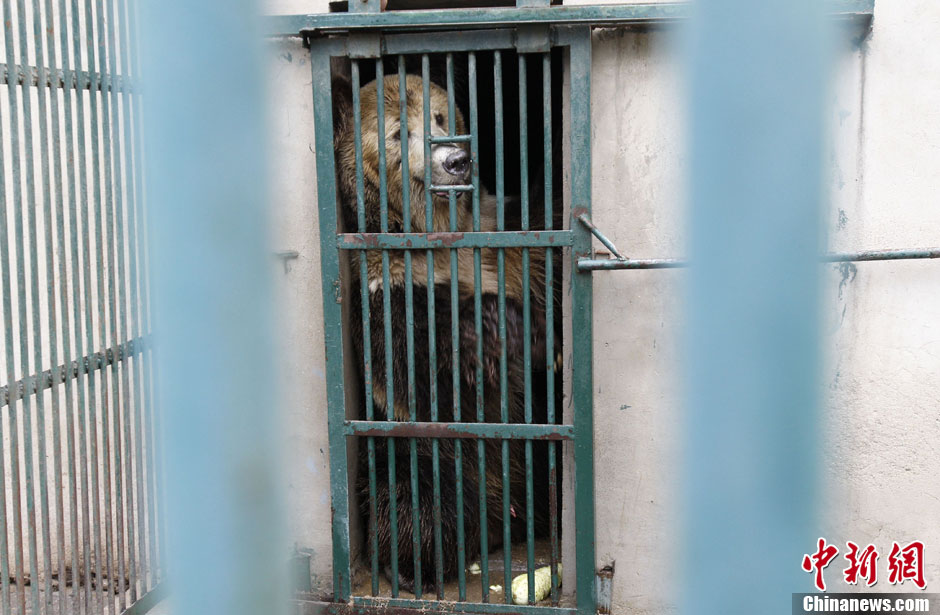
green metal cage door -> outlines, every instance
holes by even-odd
[[[593,452],[592,439],[591,273],[577,271],[577,259],[591,254],[591,234],[584,226],[570,222],[591,212],[590,113],[591,42],[589,26],[551,24],[492,27],[443,32],[427,27],[391,34],[372,27],[363,32],[330,25],[339,37],[309,30],[313,87],[327,371],[332,508],[334,610],[380,608],[453,610],[463,612],[517,612],[535,609],[561,613],[595,613]],[[431,377],[439,359],[459,364],[457,297],[458,251],[472,251],[474,272],[474,321],[478,370],[482,370],[481,304],[481,252],[498,251],[499,275],[502,392],[506,392],[505,345],[505,250],[522,251],[525,326],[525,422],[508,422],[503,398],[501,422],[484,422],[481,400],[475,417],[460,418],[459,402],[454,402],[455,421],[441,421],[432,384],[430,421],[419,421],[413,394],[408,394],[407,420],[376,420],[373,404],[371,343],[363,343],[365,356],[354,357],[365,371],[364,417],[347,411],[346,387],[355,386],[344,366],[344,329],[342,253],[348,253],[360,280],[347,291],[360,294],[362,314],[346,314],[347,320],[361,317],[366,341],[370,337],[367,261],[382,267],[386,398],[394,407],[391,314],[388,298],[390,258],[404,258],[407,322],[413,328],[415,300],[412,296],[413,259],[424,259],[427,279],[435,280],[434,267],[449,255],[451,302],[451,357],[436,357],[433,292],[428,293]],[[392,595],[379,597],[375,528],[367,532],[365,551],[371,568],[371,596],[352,595],[348,437],[356,437],[368,450],[369,493],[375,493],[376,477],[376,443],[400,437],[411,443],[410,456],[396,458],[396,446],[387,445],[390,492],[397,493],[395,464],[410,465],[414,522],[418,513],[415,441],[421,438],[434,444],[435,530],[440,541],[438,446],[442,439],[451,440],[457,463],[458,590],[443,603],[440,564],[424,573],[437,581],[437,600],[422,599],[417,534],[413,532],[416,586],[414,599],[399,597],[397,555],[399,517],[394,495],[390,512]],[[424,232],[413,232],[409,204],[400,232],[390,232],[387,177],[380,172],[381,221],[378,229],[367,227],[362,194],[363,156],[360,90],[363,68],[376,73],[376,84],[385,82],[386,60],[397,60],[402,114],[405,108],[406,58],[420,59],[425,128],[430,126],[430,55],[445,60],[449,123],[446,136],[424,135],[426,200]],[[569,442],[575,522],[569,525],[576,548],[573,565],[577,603],[562,607],[559,585],[559,513],[551,497],[551,606],[535,606],[532,503],[532,445],[536,440],[547,440],[551,494],[557,494],[556,445]],[[507,488],[509,442],[523,441],[528,484],[527,535],[528,606],[512,604],[508,496],[503,495],[503,578],[488,578],[485,464],[502,465],[503,490]],[[564,158],[566,229],[552,228],[553,166],[560,164],[552,152],[552,113],[543,111],[544,185],[545,220],[530,228],[526,107],[527,84],[526,67],[541,60],[543,109],[552,109],[552,49],[566,58]],[[350,59],[356,144],[357,229],[342,229],[334,141],[332,58]],[[480,139],[477,61],[481,53],[493,58],[495,109],[497,230],[480,230]],[[504,58],[519,57],[521,229],[505,230],[505,180],[503,148],[506,131],[502,90]],[[460,460],[463,455],[479,458],[481,520],[481,601],[468,603],[464,553],[463,482]],[[560,254],[569,264],[561,294],[571,298],[565,318],[571,323],[563,354],[570,369],[571,422],[561,421],[554,404],[556,351],[561,350],[553,334],[555,282],[562,274],[552,262]],[[530,256],[539,250],[545,255],[546,366],[532,366],[529,310]],[[469,185],[431,186],[430,147],[438,143],[468,143],[472,159]],[[469,99],[469,134],[457,134],[455,119],[455,54],[466,58]],[[532,423],[532,371],[543,369],[547,375],[547,423]],[[433,227],[431,189],[448,194],[451,224],[447,230]],[[467,191],[473,203],[473,230],[457,230],[456,199]],[[413,333],[408,329],[408,389],[413,393],[415,377]],[[503,448],[495,460],[484,452],[484,443],[498,441]],[[408,176],[408,138],[402,137],[403,176]],[[385,96],[377,96],[379,126],[385,125]],[[503,597],[490,599],[490,582],[504,584]],[[385,169],[386,142],[379,138],[379,169]],[[458,400],[461,380],[453,369],[453,399]],[[476,379],[478,401],[482,399],[482,378]]]

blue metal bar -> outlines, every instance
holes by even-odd
[[[815,486],[818,478],[819,266],[824,116],[822,109],[828,66],[823,5],[814,0],[715,0],[700,5],[687,33],[686,73],[689,77],[690,258],[695,264],[688,275],[685,339],[686,408],[683,479],[683,589],[680,610],[692,614],[741,615],[754,612],[752,596],[759,595],[778,612],[788,612],[792,593],[810,582],[796,564],[816,537]],[[748,561],[731,576],[714,562]]]
[[[277,447],[279,414],[272,405],[274,367],[269,250],[267,243],[263,53],[252,1],[210,0],[195,9],[187,0],[168,0],[159,4],[142,3],[143,77],[148,100],[144,123],[147,139],[146,182],[152,257],[153,321],[159,324],[158,391],[164,468],[167,564],[172,573],[174,609],[177,613],[286,614],[288,589],[282,563],[289,546],[284,538]],[[219,232],[218,220],[225,219],[224,232]],[[207,370],[205,356],[215,357]]]

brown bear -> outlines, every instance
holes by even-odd
[[[524,422],[524,324],[523,249],[505,248],[505,299],[498,294],[498,249],[481,249],[481,279],[476,281],[473,249],[458,249],[457,306],[452,306],[451,249],[434,250],[434,280],[429,280],[426,250],[412,250],[413,342],[414,390],[409,390],[406,309],[407,287],[404,250],[388,250],[389,286],[384,287],[382,250],[370,250],[367,255],[368,337],[363,327],[359,254],[355,253],[351,270],[351,331],[357,356],[363,358],[367,336],[371,355],[372,400],[376,420],[410,420],[409,400],[413,398],[417,421],[431,421],[434,401],[441,421],[477,422],[477,369],[482,366],[483,422],[503,422]],[[456,575],[459,565],[458,496],[462,497],[464,534],[463,557],[467,565],[480,555],[481,547],[489,549],[502,543],[504,499],[502,444],[498,439],[485,441],[485,499],[481,495],[477,444],[474,440],[416,439],[414,452],[408,438],[394,438],[396,492],[389,490],[388,438],[375,438],[376,493],[369,496],[366,446],[361,446],[359,493],[364,517],[378,538],[378,562],[388,575],[396,551],[400,587],[413,590],[418,573],[421,587],[432,588],[439,565],[446,580]],[[398,75],[384,78],[384,127],[378,127],[376,82],[360,89],[362,186],[358,189],[353,107],[349,83],[334,82],[334,141],[341,213],[347,232],[379,232],[381,228],[380,175],[384,173],[387,184],[387,231],[405,232],[405,208],[410,207],[410,232],[473,231],[471,193],[457,193],[455,225],[451,223],[450,200],[446,191],[432,194],[432,227],[426,225],[425,125],[422,80],[414,75],[406,77],[407,127],[401,127]],[[431,146],[430,175],[434,186],[468,185],[473,163],[467,143],[436,143]],[[544,250],[531,249],[529,255],[530,285],[531,365],[545,366]],[[523,442],[513,441],[508,445],[509,499],[514,538],[524,536],[526,513],[525,451]],[[446,92],[435,84],[430,85],[431,134],[436,137],[448,135],[449,118]],[[390,411],[387,397],[384,307],[387,292],[391,308],[393,398]],[[497,231],[496,198],[482,189],[479,197],[480,231]],[[501,390],[499,318],[500,302],[505,304],[507,390]],[[474,287],[480,283],[483,366],[478,365]],[[411,454],[417,457],[417,528],[413,527]],[[533,514],[541,531],[545,527],[547,502],[537,494]],[[457,311],[459,363],[454,365],[451,320]],[[397,507],[398,542],[392,546],[391,519],[392,500]],[[481,545],[481,498],[486,507],[487,546]],[[401,139],[408,141],[408,178],[403,178]],[[456,111],[456,134],[466,134],[463,116]],[[380,138],[385,137],[385,169],[380,166]],[[441,511],[434,512],[434,492],[440,490]],[[544,422],[544,409],[534,408],[535,422]],[[435,535],[434,520],[439,514],[442,524],[440,537]],[[414,532],[419,534],[420,553],[414,557]],[[436,349],[436,372],[429,359],[431,345]],[[463,492],[457,493],[457,472],[462,473]],[[408,182],[409,202],[404,201],[403,182]],[[429,311],[434,310],[434,329],[429,329]],[[454,371],[459,379],[459,395],[455,395]],[[360,200],[364,215],[364,228],[359,223]],[[440,481],[432,479],[437,467]]]

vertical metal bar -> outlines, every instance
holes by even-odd
[[[388,233],[388,205],[387,182],[386,145],[387,130],[385,120],[385,80],[383,59],[376,59],[376,80],[378,152],[380,212],[380,230]],[[386,393],[386,418],[393,421],[396,415],[395,406],[394,376],[392,343],[389,257],[388,250],[382,250],[382,261],[383,314]],[[392,597],[397,597],[399,592],[398,575],[398,512],[396,454],[396,440],[388,437],[387,442],[389,489],[390,554]]]
[[[74,334],[77,356],[81,356],[80,318],[69,314],[69,305],[77,313],[81,291],[78,252],[77,246],[76,183],[75,177],[78,146],[74,139],[72,102],[71,95],[73,89],[78,89],[74,76],[73,82],[64,84],[63,93],[65,144],[69,163],[63,171],[63,186],[68,185],[68,215],[71,252],[66,244],[64,223],[66,203],[63,197],[60,204],[62,214],[58,230],[59,252],[61,256],[59,266],[60,296],[64,329],[63,342],[63,358],[66,365],[71,365],[73,355],[71,351],[71,339]],[[79,520],[79,472],[82,467],[78,462],[75,438],[76,425],[84,398],[82,382],[82,367],[80,366],[75,380],[69,379],[65,382],[66,402],[66,448],[68,460],[68,490],[72,579],[72,608],[76,613],[80,613],[82,602],[81,581],[83,574],[79,559],[80,551],[79,542],[83,533],[86,543],[83,552],[87,553],[87,531],[82,533]],[[71,66],[68,31],[68,16],[65,4],[58,6],[59,47],[63,71],[68,71]],[[73,386],[78,395],[78,406],[74,405]],[[51,13],[51,0],[47,0],[47,12]],[[84,515],[80,518],[85,522],[88,515]],[[69,284],[72,288],[70,304]],[[63,609],[67,608],[63,600]]]
[[[502,232],[505,226],[504,127],[502,53],[498,49],[494,53],[494,106],[497,216],[497,229]],[[498,280],[498,331],[500,343],[500,416],[503,423],[508,423],[508,380],[505,271],[505,248],[499,248],[497,256]],[[507,604],[512,604],[511,529],[510,525],[511,509],[510,488],[509,441],[504,439],[501,444],[503,547],[504,599]]]
[[[553,188],[552,133],[553,124],[551,52],[543,54],[542,72],[543,76],[543,157],[544,189],[544,228],[549,230],[553,229],[553,217],[554,211]],[[545,274],[545,353],[547,420],[549,424],[555,423],[554,377],[555,373],[554,330],[553,248],[546,248],[544,268]],[[553,606],[559,604],[557,563],[559,558],[557,490],[556,442],[548,442],[549,504],[550,538],[551,548],[551,598]]]
[[[432,184],[431,159],[430,67],[428,54],[422,54],[424,152],[425,228],[427,232],[434,232],[434,224],[432,194],[429,188]],[[426,260],[428,287],[427,299],[428,313],[428,326],[430,405],[431,422],[438,421],[436,330],[435,319],[435,300],[436,294],[434,268],[434,251],[429,249],[426,253]],[[439,440],[432,439],[432,466],[433,492],[432,501],[433,529],[435,545],[435,569],[438,599],[444,599],[443,566],[443,557],[440,479],[440,461]]]
[[[130,603],[136,602],[139,594],[138,575],[144,554],[143,532],[140,526],[140,517],[143,507],[143,490],[140,473],[140,381],[137,368],[143,353],[141,348],[141,352],[124,364],[124,428],[125,456],[124,465],[127,478],[128,498],[128,543],[130,579]],[[118,175],[123,191],[127,198],[125,207],[118,207],[118,226],[122,229],[124,210],[127,212],[127,231],[119,233],[118,250],[118,266],[121,283],[121,307],[125,315],[122,321],[124,325],[123,339],[140,340],[140,331],[137,320],[137,285],[136,274],[134,197],[132,183],[133,165],[129,120],[130,114],[130,93],[125,89],[120,95],[121,105],[120,127],[115,126],[115,131],[124,137],[124,147]],[[124,76],[125,83],[130,81],[131,74],[129,52],[127,42],[127,17],[123,0],[116,0],[119,26],[121,67],[120,72],[116,66],[110,70]],[[114,10],[112,9],[108,32],[112,53],[116,53],[118,48],[114,39]],[[128,274],[125,278],[124,268],[125,248],[127,248]],[[127,289],[130,284],[130,313],[128,318]],[[129,388],[133,385],[134,399],[130,399]],[[132,415],[135,434],[131,433],[130,424]],[[132,448],[135,458],[131,458]]]
[[[130,601],[135,603],[140,592],[146,591],[141,582],[138,586],[138,571],[143,572],[144,546],[144,535],[141,518],[143,509],[143,477],[141,471],[141,450],[142,442],[140,421],[141,397],[141,381],[139,367],[143,353],[142,349],[131,361],[130,366],[134,396],[133,401],[125,397],[125,440],[128,452],[133,447],[134,459],[130,459],[130,453],[125,461],[130,487],[135,489],[135,497],[130,507],[129,536],[130,548],[137,551],[131,553],[130,568],[132,576]],[[133,188],[134,161],[132,152],[130,92],[126,90],[121,93],[121,130],[124,136],[123,165],[120,175],[127,198],[127,230],[125,239],[128,256],[128,278],[120,277],[130,285],[130,322],[125,320],[124,339],[140,340],[141,336],[137,313],[138,299],[137,290],[136,233],[135,216],[136,200]],[[128,40],[128,18],[125,3],[121,0],[117,0],[119,25],[121,72],[126,81],[131,80],[132,70]],[[120,254],[119,266],[123,269],[124,248],[122,244]],[[135,431],[132,435],[128,426],[132,416]],[[126,306],[124,292],[120,304]],[[124,385],[126,391],[130,383],[126,379]]]
[[[594,573],[595,551],[593,432],[592,307],[592,277],[577,272],[577,259],[590,253],[592,237],[588,229],[574,222],[577,216],[591,210],[591,33],[589,27],[572,28],[573,39],[569,49],[570,108],[571,212],[569,227],[575,235],[571,254],[572,340],[572,362],[571,367],[573,412],[575,433],[574,449],[575,469],[576,567],[577,608],[580,615],[593,615],[596,610]]]
[[[78,0],[73,0],[71,7],[71,39],[74,44],[72,51],[76,108],[77,135],[73,134],[71,95],[71,89],[65,89],[67,139],[77,153],[71,157],[74,167],[70,171],[70,188],[69,217],[71,221],[70,235],[73,287],[72,300],[73,320],[75,324],[75,357],[85,356],[86,335],[88,318],[82,319],[84,301],[91,293],[87,243],[90,238],[87,229],[88,196],[85,128],[84,93],[78,88],[77,71],[82,67],[80,41],[81,34]],[[80,495],[83,564],[74,571],[77,597],[79,584],[84,587],[82,602],[87,613],[92,607],[91,580],[90,581],[92,551],[98,551],[90,510],[89,500],[95,496],[90,494],[89,481],[88,446],[86,435],[87,402],[94,403],[94,385],[89,364],[81,360],[76,381],[77,407],[70,433],[77,431],[78,466],[79,474],[74,491],[76,506]],[[60,31],[64,67],[68,67],[69,30],[66,26],[66,10],[60,13]],[[88,352],[92,352],[93,344],[87,343]],[[81,221],[78,212],[79,206],[82,212]]]
[[[128,597],[124,582],[130,581],[131,601],[136,600],[136,561],[132,531],[134,524],[132,486],[130,475],[130,444],[128,419],[130,400],[128,365],[129,357],[112,364],[114,400],[113,437],[116,502],[119,610],[124,611]],[[113,193],[110,202],[108,231],[113,243],[113,249],[109,251],[111,326],[112,341],[116,344],[129,340],[126,296],[127,286],[125,263],[124,205],[123,201],[124,173],[120,119],[120,96],[115,87],[110,87],[110,139],[106,142],[113,151],[112,164],[107,167],[113,174],[108,184]],[[118,54],[115,32],[115,12],[113,0],[106,0],[106,15],[99,15],[99,24],[106,23],[106,36],[99,34],[101,41],[105,42],[108,54],[107,71],[109,85],[113,86],[118,70]],[[125,527],[127,531],[127,542],[125,550]],[[119,389],[118,374],[121,380]]]
[[[728,594],[732,584],[776,601],[788,601],[791,589],[806,583],[796,563],[815,538],[818,454],[819,280],[818,253],[821,237],[823,94],[828,73],[823,5],[809,0],[753,3],[739,0],[721,0],[699,6],[690,24],[687,61],[690,93],[690,253],[697,266],[689,270],[686,344],[686,393],[684,509],[696,511],[684,517],[684,569],[696,573],[686,576],[684,612],[741,614],[752,611],[743,595]],[[707,561],[732,561],[745,555],[758,543],[762,553],[730,580]],[[788,258],[774,261],[774,276],[767,277],[765,264],[784,250]]]
[[[461,419],[460,364],[459,306],[458,278],[459,272],[457,249],[450,249],[451,273],[450,277],[451,329],[453,408],[453,420],[458,423]],[[465,559],[466,553],[464,520],[462,443],[460,439],[454,440],[455,459],[456,491],[455,501],[457,528],[457,539],[458,601],[466,601]],[[447,53],[446,58],[447,100],[448,106],[448,135],[456,135],[456,116],[453,53]],[[451,189],[448,194],[451,232],[458,229],[457,207],[457,194]]]
[[[527,56],[520,53],[518,57],[519,75],[520,182],[521,200],[521,224],[523,230],[528,230],[529,224],[528,139]],[[524,415],[526,423],[532,423],[532,374],[531,349],[530,248],[522,248],[522,276],[524,356]],[[534,548],[534,493],[533,470],[533,445],[531,440],[525,440],[526,517],[528,604],[534,604],[535,600],[534,571],[535,567]]]
[[[361,313],[363,328],[363,350],[366,416],[367,420],[374,420],[371,342],[370,296],[368,282],[367,252],[363,250],[359,254]],[[366,221],[364,199],[363,163],[359,64],[357,60],[353,60],[351,66],[354,129],[357,213],[359,232],[366,232]],[[377,494],[375,460],[375,439],[370,435],[367,440],[370,510],[371,574],[371,585],[372,595],[378,595],[378,545],[376,500]]]
[[[27,198],[24,203],[22,191],[15,198],[15,213],[18,291],[20,355],[24,376],[29,373],[29,342],[30,324],[33,330],[34,367],[42,364],[39,316],[38,264],[37,259],[38,251],[35,247],[36,229],[36,192],[33,159],[34,154],[33,127],[30,91],[24,88],[22,97],[23,151],[25,155],[25,181]],[[33,384],[28,377],[23,379],[27,387],[23,399],[23,456],[26,484],[26,506],[31,598],[34,612],[39,612],[39,571],[37,533],[42,531],[36,516],[35,501],[35,475],[33,463],[32,430],[32,408],[30,391]],[[25,3],[21,0],[17,1],[17,31],[16,36],[19,46],[19,61],[24,72],[28,70],[28,51]],[[26,237],[22,223],[28,217],[26,232],[31,246],[30,257],[30,270],[31,290],[27,289],[26,255],[25,250]],[[13,157],[16,162],[22,153],[17,138],[13,143]],[[8,86],[11,98],[11,116],[14,112],[16,85]],[[43,415],[43,395],[37,395],[36,403],[39,415]],[[32,319],[28,320],[26,293],[30,294]],[[12,47],[8,44],[8,58],[12,58]],[[16,181],[20,181],[20,174],[16,173]],[[13,62],[7,62],[10,67],[14,66]],[[15,115],[11,121],[17,122]],[[14,138],[19,135],[14,130]]]
[[[68,377],[64,381],[64,412],[60,415],[58,391],[53,393],[53,430],[54,448],[55,502],[57,518],[57,541],[59,588],[59,614],[66,613],[68,592],[66,588],[65,509],[66,489],[69,495],[69,534],[71,539],[73,579],[77,576],[77,536],[76,499],[74,495],[75,475],[71,426],[71,417],[74,410],[72,403],[72,378]],[[62,124],[58,90],[52,88],[51,105],[52,118],[54,175],[56,184],[56,251],[58,255],[58,279],[59,301],[61,309],[63,364],[70,367],[72,361],[70,337],[72,329],[68,312],[68,290],[67,251],[65,239],[65,192],[66,182],[63,175],[61,138]],[[47,273],[49,292],[48,303],[50,307],[50,365],[58,365],[57,349],[57,328],[55,324],[55,267],[50,257]],[[50,66],[56,64],[56,46],[54,15],[52,0],[45,0],[46,38]],[[60,429],[63,418],[66,426],[67,458],[67,485],[62,482],[62,447]],[[47,220],[50,228],[47,232],[47,245],[51,254],[53,243],[51,232],[51,211],[47,210]],[[59,47],[62,59],[58,66],[66,67],[67,55],[66,47]],[[64,101],[68,104],[67,94],[70,84],[64,83],[62,88]],[[70,593],[77,598],[77,583],[73,582]],[[64,19],[65,7],[59,7],[60,18]],[[67,137],[66,148],[72,140]],[[77,610],[77,599],[74,603]]]
[[[470,52],[468,58],[468,71],[470,112],[471,156],[472,174],[471,181],[473,186],[472,203],[473,231],[480,231],[479,121],[478,116],[478,86],[476,52]],[[483,359],[482,304],[482,273],[481,250],[475,247],[474,252],[474,324],[476,339],[476,421],[485,422],[484,400]],[[479,439],[477,443],[479,494],[479,514],[482,602],[489,602],[488,520],[487,509],[485,440]]]
[[[8,406],[8,430],[12,495],[10,505],[12,510],[8,512],[6,497],[3,498],[3,513],[0,517],[0,547],[2,551],[0,555],[0,583],[4,612],[14,612],[10,586],[11,571],[18,585],[22,581],[22,564],[20,555],[22,551],[22,535],[20,515],[19,454],[16,416],[18,402],[11,397]],[[0,168],[5,171],[0,173],[0,211],[2,215],[0,229],[0,282],[2,283],[4,340],[6,381],[13,384],[16,380],[12,291],[12,252],[10,244],[11,227],[8,208],[6,184],[7,178],[5,157],[6,153],[3,116],[0,116]],[[0,450],[0,488],[7,494],[5,452]],[[4,44],[9,55],[13,45],[10,27],[4,26]],[[10,569],[8,536],[11,529],[13,533],[14,571]],[[15,590],[20,613],[26,612],[21,590]],[[11,175],[15,191],[19,189],[19,171]],[[18,126],[11,121],[10,131],[11,135],[18,131]],[[7,518],[12,512],[12,529],[8,525]],[[10,152],[13,164],[17,164],[15,152]],[[7,89],[12,89],[16,85],[10,84]],[[11,117],[16,110],[11,108]]]
[[[95,76],[92,93],[93,148],[95,188],[95,224],[97,291],[98,341],[102,350],[108,346],[107,323],[114,319],[113,290],[105,276],[106,266],[110,277],[113,268],[108,257],[110,250],[106,242],[109,238],[104,229],[111,226],[111,175],[109,115],[109,101],[106,92],[106,47],[104,43],[102,0],[96,0],[94,13],[97,23],[92,36],[87,39],[89,61],[93,56],[97,62],[89,62],[90,69]],[[116,566],[114,548],[115,543],[112,490],[112,451],[110,429],[111,405],[117,401],[116,381],[113,366],[101,368],[101,404],[100,408],[101,436],[101,485],[102,491],[106,577],[99,577],[98,581],[107,612],[116,613],[113,591]],[[91,0],[86,0],[86,19],[91,19],[92,11]],[[97,54],[91,52],[97,46]],[[92,31],[90,22],[87,27]],[[109,380],[112,386],[109,392]]]
[[[147,509],[146,531],[148,540],[148,573],[147,590],[152,589],[160,578],[163,548],[161,491],[154,460],[159,459],[155,429],[156,421],[152,381],[153,371],[153,349],[146,345],[139,357],[138,368],[142,402],[138,409],[138,461],[139,473],[143,478]],[[138,95],[129,97],[131,105],[131,122],[134,168],[134,207],[131,211],[135,217],[134,232],[131,237],[137,243],[131,253],[133,259],[139,259],[140,265],[131,266],[136,277],[132,287],[134,294],[139,289],[139,299],[132,298],[136,315],[140,320],[139,327],[142,332],[152,332],[149,279],[146,273],[150,261],[143,184],[142,154],[143,150],[142,107],[142,97]],[[138,32],[136,6],[136,0],[126,0],[128,23],[126,30],[134,33],[136,42]],[[129,45],[129,59],[133,68],[134,83],[141,84],[140,58],[136,45]],[[139,448],[145,448],[143,455]]]
[[[153,322],[159,324],[160,344],[157,361],[159,412],[154,413],[155,438],[165,437],[157,451],[157,480],[166,480],[164,533],[176,607],[182,613],[215,612],[232,614],[285,613],[287,589],[280,562],[285,551],[276,448],[278,412],[270,412],[274,364],[267,235],[262,41],[251,2],[206,1],[195,12],[186,0],[169,0],[158,5],[142,3],[145,78],[147,151],[148,229],[152,237]],[[212,369],[206,369],[204,356],[213,356]],[[225,218],[225,232],[218,232],[220,219]]]
[[[100,248],[100,232],[92,233],[90,214],[93,204],[100,205],[100,181],[97,170],[100,166],[98,148],[98,115],[96,97],[97,82],[91,77],[87,118],[83,106],[79,102],[80,127],[79,137],[85,147],[85,124],[87,120],[90,125],[89,139],[91,146],[90,166],[83,160],[81,165],[83,174],[91,174],[85,180],[85,198],[82,209],[82,234],[86,240],[83,247],[83,272],[85,284],[84,307],[86,341],[89,354],[96,348],[94,315],[96,311],[93,301],[102,294],[100,281],[95,287],[91,273],[92,243],[96,244],[96,268],[101,269]],[[91,505],[91,527],[94,538],[94,569],[96,589],[100,591],[102,583],[102,556],[107,556],[105,531],[102,527],[99,493],[99,477],[97,415],[98,405],[96,381],[99,374],[93,368],[89,371],[88,386],[87,427],[90,484],[88,488]],[[86,0],[82,16],[83,34],[87,41],[85,67],[93,72],[94,60],[93,30],[91,22],[92,14],[90,2]],[[104,595],[95,590],[96,602],[101,613],[108,611]],[[102,407],[107,397],[105,375],[103,371],[101,375]],[[75,36],[76,58],[81,58],[81,36]],[[73,18],[77,32],[79,15],[76,9]],[[95,226],[100,229],[98,212],[96,209]],[[79,101],[84,98],[84,93],[79,91]],[[93,288],[98,290],[93,296]]]
[[[47,92],[52,92],[53,98],[57,98],[57,91],[49,88],[48,72],[42,71],[38,78],[37,87],[41,168],[44,236],[41,240],[37,232],[33,232],[31,238],[32,257],[36,274],[33,280],[35,355],[35,370],[38,375],[43,371],[42,325],[39,316],[40,311],[38,266],[39,262],[39,245],[42,241],[45,250],[47,322],[48,330],[48,352],[51,370],[58,365],[56,334],[58,328],[56,325],[52,204],[49,158],[50,154]],[[44,392],[37,387],[37,398],[39,409],[37,416],[37,430],[40,485],[40,502],[42,522],[43,582],[46,610],[51,613],[53,601],[52,592],[52,562],[51,519],[47,464],[46,428],[47,418],[44,406]],[[43,33],[42,12],[37,2],[32,9],[34,51],[36,66],[46,66]],[[58,444],[59,394],[54,382],[51,393],[53,444],[53,466],[58,467]],[[53,480],[56,493],[60,493],[61,473],[56,473]],[[39,203],[34,201],[31,210],[35,225]],[[56,519],[59,530],[57,536],[61,535],[61,515],[57,509]],[[50,50],[50,66],[54,64],[54,51]],[[60,560],[63,549],[59,548]]]
[[[117,343],[117,315],[115,291],[116,277],[113,244],[115,197],[113,186],[112,150],[113,144],[111,129],[113,124],[110,87],[112,81],[108,65],[111,56],[105,31],[105,18],[103,0],[97,0],[95,10],[96,18],[95,41],[98,47],[97,64],[100,86],[101,122],[101,147],[103,154],[102,200],[101,218],[96,220],[96,233],[100,233],[99,288],[107,288],[107,299],[99,297],[101,314],[108,316],[99,318],[99,330],[103,348]],[[107,512],[106,521],[109,566],[106,590],[109,607],[115,613],[123,610],[124,600],[123,591],[116,591],[116,584],[124,582],[123,533],[123,521],[121,510],[123,506],[122,485],[120,466],[120,438],[117,427],[120,410],[119,370],[120,362],[115,361],[105,370],[111,386],[102,408],[102,438],[103,446],[105,498]]]
[[[399,87],[402,200],[404,205],[403,218],[403,232],[411,232],[412,223],[411,182],[409,151],[408,111],[407,90],[406,58],[402,54],[398,59]],[[410,421],[417,421],[415,369],[413,283],[413,268],[411,251],[407,249],[404,253],[407,370],[408,386],[408,409]],[[411,527],[414,575],[414,594],[419,600],[422,596],[422,544],[421,539],[419,485],[417,455],[417,438],[410,438],[409,443],[410,463],[412,523]]]
[[[330,456],[331,494],[334,515],[332,520],[333,580],[334,601],[343,603],[349,600],[350,592],[349,517],[346,438],[342,432],[342,426],[346,416],[343,367],[342,310],[334,285],[340,282],[339,256],[333,240],[337,228],[337,218],[330,59],[328,54],[317,48],[318,40],[311,42],[311,69],[315,99],[314,112],[316,143],[316,162],[319,175],[317,198],[321,206],[319,217],[321,248],[322,290],[324,298],[335,297],[334,301],[324,300],[324,310]],[[353,94],[357,99],[358,68],[356,68]],[[374,519],[374,490],[370,495]],[[376,575],[377,564],[373,563],[373,579]],[[366,407],[370,407],[372,399],[365,399]],[[374,452],[369,465],[374,469]],[[354,105],[354,113],[358,115],[358,105]]]

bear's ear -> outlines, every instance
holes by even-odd
[[[352,99],[351,84],[348,79],[342,76],[334,75],[331,81],[333,111],[334,133],[334,138],[339,139],[350,129],[352,114]]]

